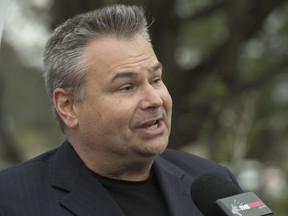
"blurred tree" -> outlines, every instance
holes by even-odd
[[[52,29],[66,19],[76,14],[115,3],[143,5],[147,11],[154,49],[159,59],[164,66],[164,80],[174,100],[172,133],[170,139],[170,148],[180,148],[192,146],[194,152],[201,146],[201,152],[205,151],[205,156],[217,162],[224,162],[232,164],[244,158],[253,158],[268,164],[275,164],[287,173],[288,169],[288,160],[286,156],[288,149],[288,79],[288,0],[243,0],[239,1],[221,0],[99,0],[68,0],[52,1],[50,7],[36,7],[23,1],[18,1],[26,10],[25,16],[36,16],[45,19],[47,24]],[[41,80],[41,74],[38,69],[16,64],[11,60],[16,56],[11,57],[7,56],[7,46],[1,64],[12,67],[13,74],[6,73],[6,78],[12,80],[12,87],[16,89],[4,101],[2,96],[4,85],[3,76],[0,76],[0,108],[7,107],[0,110],[0,144],[0,148],[11,161],[15,163],[24,158],[23,153],[17,149],[17,141],[25,143],[29,141],[37,143],[44,142],[47,148],[53,147],[63,139],[58,133],[49,109],[48,99],[45,95]],[[11,112],[14,117],[22,136],[19,140],[5,130],[3,124],[7,112]],[[283,199],[287,199],[287,191]],[[282,216],[286,212],[284,208]]]
[[[210,152],[210,156],[215,160],[236,160],[249,154],[254,155],[258,153],[252,149],[257,147],[257,143],[263,143],[259,140],[250,148],[238,148],[238,151],[232,151],[227,148],[227,142],[234,142],[234,149],[240,144],[244,146],[250,143],[248,137],[256,120],[258,111],[257,104],[262,101],[261,91],[270,86],[270,91],[278,74],[283,73],[287,67],[287,56],[283,55],[272,61],[263,55],[260,64],[266,64],[267,67],[258,67],[256,73],[254,68],[247,68],[247,63],[250,59],[244,60],[246,47],[255,40],[261,40],[261,34],[265,34],[264,29],[268,18],[278,13],[287,1],[283,0],[270,1],[266,0],[251,1],[247,0],[234,2],[226,0],[202,1],[173,0],[121,1],[93,1],[89,0],[79,1],[65,1],[55,1],[51,11],[52,27],[56,26],[59,22],[77,13],[114,3],[138,4],[146,7],[151,21],[156,20],[151,26],[152,40],[156,52],[165,69],[166,83],[174,99],[174,121],[170,144],[171,147],[177,148],[192,142],[205,141]],[[225,110],[229,110],[235,115],[239,116],[228,129],[219,124],[225,115]],[[239,143],[234,140],[241,136],[247,136]],[[249,123],[242,119],[248,114]],[[225,143],[223,136],[230,137]],[[242,128],[246,128],[246,132],[241,131],[239,124]],[[254,75],[246,78],[249,73]],[[226,121],[233,121],[229,117]],[[224,155],[225,149],[229,150]],[[264,133],[269,137],[269,133]]]
[[[147,10],[149,19],[153,23],[150,27],[155,52],[164,66],[165,72],[165,81],[174,99],[173,126],[170,143],[170,147],[177,148],[189,144],[195,144],[200,143],[209,150],[209,157],[217,161],[234,161],[246,156],[271,157],[256,150],[263,145],[269,149],[274,149],[275,136],[269,130],[268,124],[274,113],[288,106],[286,102],[276,107],[272,97],[267,97],[275,89],[281,74],[286,73],[287,67],[287,56],[283,50],[275,48],[275,35],[279,34],[278,39],[282,43],[279,48],[287,46],[287,20],[287,0],[257,0],[253,1],[245,0],[240,1],[218,0],[195,1],[183,0],[140,0],[136,1],[126,0],[63,0],[54,2],[47,9],[31,7],[40,14],[46,11],[51,29],[66,19],[76,14],[107,5],[117,3],[144,5]],[[280,26],[273,30],[273,24]],[[283,115],[288,113],[282,110]],[[261,105],[265,103],[266,109]]]
[[[5,92],[5,86],[4,79],[2,75],[3,73],[2,68],[0,68],[0,152],[2,152],[1,158],[3,156],[3,160],[8,162],[9,161],[14,163],[18,163],[22,161],[23,159],[21,153],[17,147],[17,144],[13,136],[9,127],[9,124],[5,118],[4,112],[2,104],[4,100],[3,101],[3,96]]]

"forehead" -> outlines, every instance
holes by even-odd
[[[136,35],[128,39],[126,38],[105,37],[92,40],[87,46],[85,56],[88,60],[90,71],[92,71],[100,76],[101,74],[112,75],[112,74],[122,70],[138,70],[155,67],[159,63],[151,46],[141,35]]]

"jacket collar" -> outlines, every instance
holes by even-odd
[[[155,172],[154,172],[157,177],[160,187],[165,198],[167,203],[167,205],[170,211],[171,216],[192,216],[190,215],[197,216],[201,215],[193,203],[191,198],[190,191],[192,180],[183,170],[168,161],[160,156],[156,159],[154,164]]]
[[[100,183],[96,179],[92,172],[85,165],[68,142],[65,142],[58,150],[51,166],[51,183],[53,187],[66,191],[66,193],[62,193],[60,200],[60,204],[73,213],[78,216],[104,216],[123,216],[125,215],[110,195]],[[191,207],[192,203],[189,192],[191,181],[186,179],[184,171],[175,166],[159,156],[155,161],[153,167],[160,186],[169,207],[172,216],[185,216],[196,215],[191,213]]]
[[[52,164],[51,170],[52,174],[51,183],[53,187],[66,191],[60,198],[60,204],[73,213],[78,216],[104,216],[125,216],[121,210],[110,195],[107,192],[104,188],[96,179],[91,170],[88,169],[76,153],[71,144],[66,141],[58,150],[56,154],[55,159]]]

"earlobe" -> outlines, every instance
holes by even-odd
[[[58,114],[64,122],[67,128],[73,128],[77,126],[78,125],[78,121],[77,114],[75,111],[74,106],[74,101],[72,97],[68,95],[64,89],[60,88],[56,88],[53,93],[53,103],[56,110]]]

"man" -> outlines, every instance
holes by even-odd
[[[60,147],[27,162],[1,172],[0,177],[0,216],[61,216],[65,215],[90,216],[181,216],[202,215],[193,203],[190,194],[190,190],[194,177],[211,169],[221,173],[238,186],[234,178],[228,170],[213,163],[189,154],[173,150],[166,150],[171,124],[172,100],[162,80],[162,65],[157,59],[151,45],[143,10],[133,6],[116,5],[79,15],[67,21],[56,29],[47,43],[44,54],[44,76],[48,94],[52,101],[59,124],[67,139]]]

